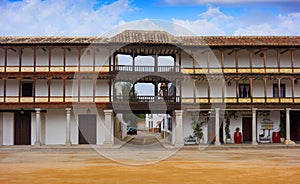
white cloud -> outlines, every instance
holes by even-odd
[[[195,20],[187,20],[173,19],[174,24],[177,24],[182,26],[192,31],[194,34],[199,35],[223,35],[227,34],[226,29],[224,29],[231,25],[230,21],[234,18],[233,17],[225,14],[220,11],[219,8],[214,8],[210,7],[207,11],[202,13],[198,15],[200,18]]]
[[[252,25],[246,26],[245,23],[243,27],[239,27],[236,31],[234,31],[233,35],[281,35],[292,36],[296,35],[300,35],[300,31],[299,27],[300,23],[300,13],[289,13],[291,14],[284,15],[280,15],[276,16],[275,20],[271,22],[267,22],[255,25]]]
[[[63,0],[65,1],[57,0],[26,0],[22,1],[12,2],[6,1],[1,4],[0,11],[0,35],[73,35],[99,35],[113,26],[122,20],[122,15],[134,11],[134,6],[133,8],[128,0],[117,0],[109,4],[103,5],[96,9],[94,9],[94,5],[98,2],[95,0],[90,1],[88,0]]]

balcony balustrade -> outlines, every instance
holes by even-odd
[[[118,96],[114,98],[113,102],[121,102],[140,103],[159,102],[163,102],[172,103],[172,102],[189,104],[196,103],[201,103],[205,104],[212,103],[239,103],[243,104],[260,103],[300,103],[300,97],[287,97],[283,98],[263,97],[242,98],[228,97],[224,98],[218,97],[205,98],[205,97],[201,98],[183,97],[178,96],[174,97],[149,96],[144,96],[126,97]],[[94,96],[96,97],[88,96],[64,96],[66,97],[60,96],[45,96],[27,97],[9,96],[3,97],[5,96],[0,96],[0,103],[59,103],[79,103],[77,102],[86,103],[109,103],[109,96]]]
[[[280,73],[285,74],[300,73],[300,67],[280,67],[282,68],[274,67],[255,67],[251,68],[247,67],[242,67],[236,68],[234,67],[230,68],[224,67],[226,68],[198,68],[184,67],[180,68],[179,66],[157,66],[159,67],[151,66],[142,66],[120,65],[111,66],[112,71],[137,72],[180,72],[186,74],[222,74],[220,73],[229,74],[237,74],[235,73],[242,74],[273,74]],[[19,72],[109,72],[109,66],[49,66],[20,66],[22,67],[16,66],[0,66],[0,72],[14,73]]]
[[[148,102],[169,102],[167,103],[174,102],[180,102],[180,96],[172,97],[153,96],[136,96],[132,97],[126,96],[125,97],[121,96],[116,96],[115,98],[114,96],[114,101],[125,102],[139,103]]]

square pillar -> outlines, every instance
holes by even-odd
[[[219,121],[220,116],[219,115],[220,108],[215,108],[215,117],[216,115],[215,120],[215,145],[221,145],[219,139],[220,141],[219,130],[220,126]]]
[[[184,145],[183,138],[183,112],[185,111],[181,110],[175,110],[175,125],[176,123],[175,132],[175,141],[174,143],[175,147],[180,147]]]
[[[257,108],[252,108],[252,143],[253,145],[257,145],[258,144],[257,141],[257,137],[256,133],[257,133],[256,121],[257,117],[256,119],[256,114]]]
[[[286,108],[286,140],[290,140],[290,112],[291,108]]]
[[[104,127],[105,131],[105,139],[103,144],[106,146],[110,146],[109,147],[113,146],[114,142],[114,136],[113,134],[114,130],[113,115],[113,110],[109,109],[105,110],[104,109],[105,122],[103,123],[105,123]]]
[[[67,108],[65,109],[66,111],[66,140],[65,145],[70,146],[72,144],[71,141],[71,121],[70,116],[71,108]]]
[[[41,108],[35,108],[36,114],[36,139],[34,145],[36,146],[40,146],[41,144],[41,116],[40,114]]]

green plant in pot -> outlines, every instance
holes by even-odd
[[[230,128],[229,129],[230,125],[230,118],[228,115],[226,118],[225,127],[226,141],[226,143],[231,143],[231,139]]]
[[[281,112],[280,117],[280,141],[283,143],[285,141],[286,133],[286,120],[284,112]]]
[[[204,122],[200,122],[199,114],[195,114],[195,112],[192,116],[192,124],[193,132],[193,136],[196,137],[199,143],[202,144],[204,143],[203,132],[203,126]]]

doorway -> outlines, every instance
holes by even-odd
[[[291,111],[290,122],[290,139],[294,141],[300,141],[300,112],[298,111]]]
[[[243,138],[243,142],[251,142],[252,140],[252,117],[243,117],[242,120],[242,126]]]
[[[14,114],[14,145],[31,145],[31,111],[25,111],[21,110],[23,111],[15,111]]]
[[[78,139],[79,144],[96,144],[96,115],[79,115],[79,141]]]
[[[216,138],[215,129],[215,117],[211,117],[210,119],[209,117],[208,124],[208,142],[206,143],[210,144],[214,144],[216,139],[214,138]],[[223,122],[221,118],[219,121],[220,125],[219,130],[219,139],[220,143],[224,143],[223,130]]]

